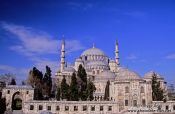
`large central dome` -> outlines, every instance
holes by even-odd
[[[91,48],[86,50],[80,55],[82,56],[95,55],[105,56],[105,55],[103,51],[97,48],[93,47]]]

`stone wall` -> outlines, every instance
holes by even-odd
[[[24,103],[24,107],[23,112],[25,112],[25,114],[36,114],[40,113],[44,111],[49,111],[56,114],[112,114],[116,112],[118,112],[117,107],[117,103],[113,101],[28,101]]]

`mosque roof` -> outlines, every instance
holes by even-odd
[[[93,48],[90,48],[84,51],[81,55],[81,56],[94,55],[100,55],[105,56],[104,52],[101,50],[95,47],[91,47]]]
[[[140,77],[138,73],[137,75],[137,73],[126,68],[120,67],[119,67],[117,75],[115,79],[118,80],[137,80],[142,78]]]

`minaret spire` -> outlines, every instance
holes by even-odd
[[[61,45],[61,60],[60,71],[63,72],[65,65],[65,44],[64,35],[63,38]]]
[[[115,61],[118,67],[120,65],[119,58],[119,54],[118,41],[116,40],[115,53]]]

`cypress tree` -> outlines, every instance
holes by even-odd
[[[73,73],[71,78],[70,91],[70,100],[73,101],[78,101],[79,100],[78,89],[78,85],[76,75],[77,74]]]
[[[89,80],[87,86],[87,94],[88,100],[92,101],[94,99],[93,94],[94,93],[96,89],[95,86],[92,81]]]
[[[43,97],[42,92],[42,86],[43,84],[42,83],[43,75],[41,71],[40,71],[35,67],[34,66],[32,70],[30,70],[29,75],[27,81],[27,83],[33,87],[34,87],[34,100],[42,100]]]
[[[109,100],[109,89],[110,81],[108,80],[106,85],[105,90],[104,100]]]
[[[160,82],[158,82],[156,74],[154,73],[152,77],[152,97],[153,101],[163,101],[164,100],[164,96],[163,93],[164,93],[162,89],[160,87]]]
[[[79,90],[79,94],[82,101],[83,99],[83,101],[87,100],[87,96],[88,97],[86,93],[87,83],[87,75],[85,70],[81,64],[80,64],[78,69],[77,76],[79,77],[80,81]]]
[[[60,95],[61,93],[59,85],[57,88],[56,98],[59,102],[60,100]]]
[[[65,76],[64,76],[61,83],[61,99],[65,99],[69,100],[69,86],[66,82]]]
[[[14,78],[12,78],[10,85],[16,85],[16,82]]]
[[[43,92],[42,92],[45,97],[48,98],[51,96],[52,82],[51,74],[51,70],[47,65],[46,68],[46,72],[43,79],[43,90],[42,88]]]

